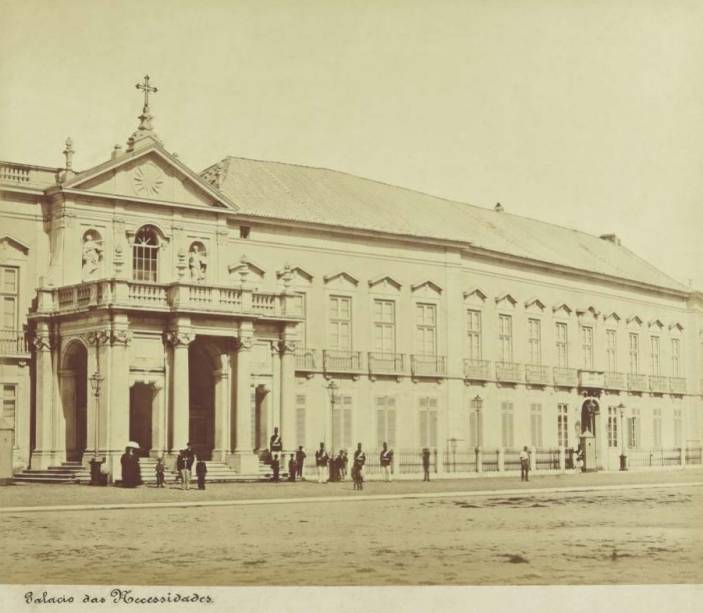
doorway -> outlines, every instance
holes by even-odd
[[[63,415],[65,423],[65,438],[66,460],[72,462],[80,462],[87,447],[87,401],[88,397],[87,366],[87,348],[79,341],[75,340],[70,342],[64,355],[60,377],[60,387]]]

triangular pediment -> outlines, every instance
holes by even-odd
[[[82,191],[125,198],[129,200],[146,201],[155,201],[163,203],[212,208],[223,208],[234,210],[238,208],[228,197],[221,193],[212,185],[200,177],[157,143],[131,153],[122,153],[109,161],[72,177],[64,182],[61,186],[63,190]]]
[[[599,316],[600,312],[596,308],[592,306],[577,309],[577,315],[581,318],[590,318],[595,319]]]
[[[648,324],[649,328],[655,328],[661,330],[665,327],[663,323],[660,319],[656,318],[654,319],[649,321]]]
[[[517,304],[517,299],[509,293],[505,293],[496,297],[495,300],[496,304],[501,307],[505,307],[514,308]]]
[[[463,292],[464,301],[468,303],[478,304],[482,304],[487,298],[487,293],[477,286],[473,288]]]
[[[437,284],[430,280],[426,280],[413,284],[411,287],[413,294],[421,296],[438,296],[442,293],[442,288]]]
[[[29,245],[10,235],[8,234],[0,237],[0,256],[5,255],[9,256],[18,255],[26,256],[29,251]]]
[[[379,291],[389,290],[393,290],[397,291],[401,288],[401,284],[390,276],[384,275],[369,280],[368,283],[370,288],[373,288]]]
[[[557,303],[552,307],[553,313],[562,315],[563,316],[569,316],[574,310],[565,303]]]
[[[534,297],[529,299],[525,302],[525,310],[533,312],[541,312],[545,309],[545,305],[538,297]]]
[[[241,286],[246,286],[251,283],[257,284],[263,280],[265,273],[265,269],[255,263],[246,256],[242,256],[238,263],[229,265],[228,270],[233,281],[238,282]]]
[[[287,266],[282,269],[278,270],[276,274],[278,279],[285,279],[286,275],[289,275],[290,283],[295,286],[308,285],[312,282],[313,276],[311,273],[299,266],[289,267],[291,266]]]
[[[358,285],[359,280],[351,274],[344,271],[337,271],[339,272],[324,276],[324,281],[327,286],[339,289],[347,288],[352,289]]]
[[[607,314],[604,318],[605,322],[606,321],[612,320],[611,319],[617,323],[621,320],[621,318],[618,314],[617,312],[613,311]]]
[[[643,323],[641,318],[637,315],[633,314],[634,315],[630,315],[625,322],[629,325],[635,326],[639,326]]]
[[[678,322],[674,322],[669,325],[669,329],[671,332],[675,332],[679,333],[683,331],[683,326]]]

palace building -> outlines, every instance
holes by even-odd
[[[329,449],[353,449],[359,440],[370,453],[387,441],[395,451],[395,471],[420,472],[420,451],[428,446],[436,472],[499,471],[517,467],[517,451],[527,444],[537,469],[568,469],[582,432],[593,434],[598,469],[617,470],[623,454],[629,467],[701,464],[703,297],[656,269],[623,246],[614,234],[595,236],[495,209],[476,207],[326,169],[227,157],[198,173],[167,151],[152,127],[148,78],[144,83],[145,102],[138,129],[100,165],[79,172],[73,169],[73,144],[67,140],[62,168],[0,162],[0,289],[3,309],[0,336],[0,383],[4,425],[14,431],[13,468],[38,470],[100,458],[114,479],[120,479],[120,457],[128,441],[137,441],[145,454],[170,458],[190,440],[196,452],[241,474],[254,474],[274,426],[280,427],[285,451],[304,445],[309,457],[322,440]]]

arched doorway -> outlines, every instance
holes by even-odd
[[[214,373],[217,369],[213,359],[204,342],[196,340],[189,348],[189,440],[194,451],[198,456],[204,459],[211,459],[215,438],[215,414]]]
[[[64,353],[60,373],[60,389],[65,428],[66,461],[81,461],[87,446],[87,405],[88,393],[87,370],[87,349],[79,340],[70,341]]]

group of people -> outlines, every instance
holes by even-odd
[[[194,453],[189,441],[185,448],[179,451],[176,461],[177,479],[181,481],[181,489],[189,489],[192,478],[192,470],[194,465],[198,489],[204,490],[206,481],[207,465],[205,461]],[[139,457],[135,448],[128,446],[121,457],[122,477],[122,487],[132,488],[142,484],[141,471],[139,461]],[[155,466],[156,488],[164,488],[165,482],[166,468],[163,457],[158,457]]]

